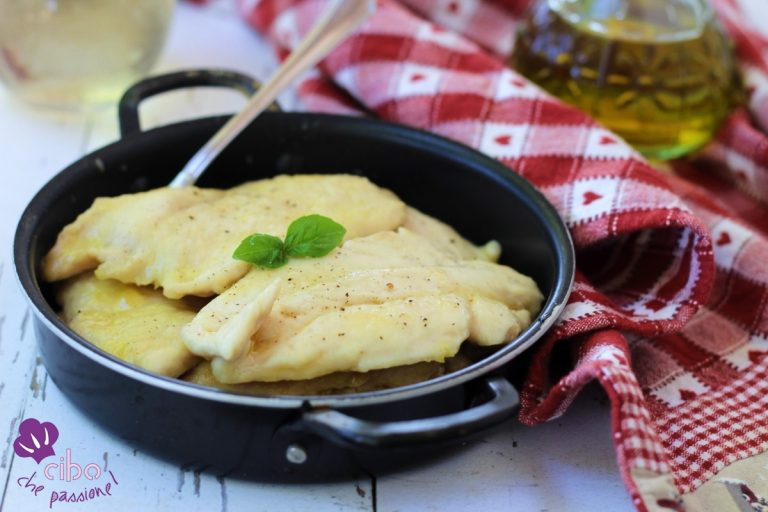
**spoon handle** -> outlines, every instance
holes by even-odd
[[[233,140],[289,86],[302,74],[315,66],[362,24],[375,9],[375,0],[337,0],[324,14],[302,41],[272,76],[249,101],[243,110],[234,116],[199,150],[192,157],[172,181],[169,186],[175,188],[193,185],[219,153]]]

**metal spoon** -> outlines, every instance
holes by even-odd
[[[178,188],[193,185],[216,157],[260,114],[275,100],[278,95],[303,73],[315,66],[362,24],[375,9],[375,0],[337,0],[324,14],[303,40],[272,76],[249,101],[243,110],[231,118],[188,162],[172,181],[169,186]]]

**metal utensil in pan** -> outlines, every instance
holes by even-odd
[[[255,118],[269,107],[279,95],[301,75],[314,67],[365,21],[375,11],[375,0],[336,0],[328,8],[298,46],[279,67],[276,71],[250,99],[244,108],[225,123],[190,159],[170,183],[170,187],[181,187],[194,184],[211,163]]]
[[[434,455],[435,447],[507,420],[517,408],[517,394],[503,373],[513,359],[543,336],[562,310],[570,292],[575,267],[570,235],[552,206],[529,183],[499,163],[467,147],[429,133],[371,119],[312,114],[262,113],[217,159],[198,185],[224,187],[281,173],[355,173],[395,192],[406,202],[450,224],[474,242],[498,239],[503,248],[502,261],[533,277],[546,297],[541,313],[519,337],[455,373],[400,388],[346,395],[312,396],[248,396],[200,386],[150,373],[105,353],[72,331],[58,318],[49,288],[39,277],[38,265],[61,229],[100,196],[110,196],[164,186],[189,157],[226,121],[226,116],[197,119],[141,132],[138,117],[139,101],[155,92],[201,84],[249,88],[253,80],[230,72],[200,71],[150,79],[133,87],[120,104],[122,139],[71,164],[41,189],[24,212],[15,236],[14,255],[18,278],[32,306],[39,349],[50,376],[75,405],[101,425],[142,449],[217,472],[263,479],[325,479],[362,469],[384,469],[430,459],[415,454],[425,450]]]

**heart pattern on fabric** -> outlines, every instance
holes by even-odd
[[[592,191],[588,191],[583,194],[583,200],[582,205],[586,206],[597,200],[601,199],[603,196],[599,194]]]
[[[756,364],[760,362],[768,353],[768,352],[755,350],[750,350],[747,354],[749,359],[751,362]]]
[[[722,246],[730,244],[732,240],[728,232],[724,231],[722,232],[721,232],[718,238],[715,242],[717,246]]]
[[[654,312],[658,312],[659,311],[666,306],[665,302],[657,298],[654,298],[644,303],[644,307]]]

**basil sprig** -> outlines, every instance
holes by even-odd
[[[284,243],[280,238],[271,235],[256,233],[245,238],[233,253],[233,258],[251,263],[257,266],[265,268],[277,268],[285,264],[289,257],[323,257],[340,244],[346,232],[345,228],[328,217],[316,214],[299,217],[291,223],[287,230]]]
[[[286,258],[283,241],[279,238],[275,236],[264,234],[252,234],[243,240],[235,251],[232,257],[266,268],[276,268],[281,266],[285,263]]]

